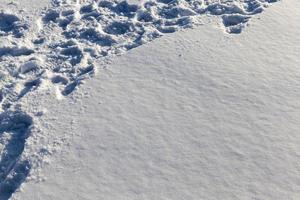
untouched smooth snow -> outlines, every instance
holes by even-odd
[[[201,26],[167,35],[148,44],[132,50],[114,60],[103,68],[97,67],[98,73],[72,93],[58,101],[55,88],[47,87],[29,93],[22,99],[21,108],[28,113],[43,113],[34,118],[41,130],[32,130],[32,136],[28,138],[24,154],[29,155],[40,146],[44,148],[45,162],[39,171],[33,170],[29,180],[21,186],[22,192],[15,193],[12,199],[71,199],[204,199],[213,200],[226,199],[295,200],[300,198],[300,172],[299,168],[300,88],[299,54],[300,50],[300,2],[296,0],[278,2],[258,17],[252,19],[248,28],[240,35],[231,35],[220,31],[217,19]],[[93,64],[96,66],[104,66],[100,61]],[[41,181],[35,181],[34,175]]]

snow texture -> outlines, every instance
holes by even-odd
[[[46,9],[43,14],[36,19],[38,30],[30,34],[30,24],[22,14],[10,12],[5,10],[0,12],[0,112],[0,142],[1,146],[0,175],[0,199],[8,199],[16,190],[29,173],[31,167],[29,161],[22,157],[22,153],[33,122],[32,117],[18,109],[18,103],[25,95],[38,89],[44,85],[53,85],[59,92],[58,97],[70,95],[85,79],[90,77],[97,72],[94,61],[106,63],[117,55],[123,54],[132,49],[152,41],[161,36],[198,25],[202,16],[218,17],[221,21],[225,31],[229,34],[240,34],[252,16],[260,13],[272,3],[278,0],[162,0],[151,0],[145,1],[140,4],[131,4],[126,1],[102,0],[85,1],[55,0],[50,8]]]

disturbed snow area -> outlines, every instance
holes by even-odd
[[[3,69],[1,73],[3,88],[1,92],[1,106],[4,111],[21,98],[28,92],[35,89],[44,84],[53,84],[57,89],[58,97],[70,94],[86,77],[95,72],[94,60],[106,62],[113,56],[121,54],[131,49],[151,41],[163,35],[196,25],[201,23],[201,16],[208,15],[219,16],[222,21],[224,27],[228,33],[240,33],[252,15],[260,13],[275,0],[219,1],[206,0],[202,1],[193,0],[187,1],[182,0],[172,1],[144,1],[141,5],[129,4],[125,1],[105,1],[86,1],[82,4],[77,1],[53,1],[53,6],[45,11],[43,15],[34,20],[36,29],[25,35],[29,28],[29,24],[19,16],[14,14],[3,12],[0,15],[1,22],[0,26],[3,43],[0,47],[0,56]]]
[[[289,125],[285,131],[288,137],[294,136],[294,142],[299,140],[292,132],[297,129],[297,79],[289,73],[298,74],[293,67],[298,61],[294,55],[297,50],[297,37],[281,34],[282,40],[275,41],[281,36],[272,31],[272,23],[278,21],[284,30],[293,30],[283,23],[281,18],[295,16],[297,12],[297,1],[284,2],[264,23],[256,32],[246,27],[250,20],[256,17],[277,0],[148,0],[133,4],[125,1],[101,0],[81,1],[63,0],[43,1],[12,1],[0,0],[0,111],[0,200],[10,198],[25,180],[39,180],[40,160],[48,156],[54,160],[44,171],[58,176],[47,178],[48,182],[35,184],[29,181],[24,193],[14,194],[15,199],[75,199],[116,198],[173,199],[197,198],[218,199],[218,191],[228,199],[279,198],[284,195],[297,200],[297,171],[294,166],[297,158],[292,146],[296,144],[280,135],[284,127],[275,125],[279,121],[271,115],[282,116],[283,121]],[[281,55],[288,52],[289,56],[281,59],[290,71],[278,71],[285,79],[274,75],[280,68],[274,55]],[[68,157],[59,158],[54,147],[71,145]],[[122,60],[111,66],[117,55],[121,55],[141,45],[129,55],[130,60]],[[235,162],[241,177],[236,177],[234,172],[220,162]],[[103,79],[111,73],[105,69],[111,67],[117,69],[117,79]],[[91,82],[74,93],[85,80],[96,75],[95,83]],[[289,164],[285,169],[280,161],[273,156],[272,150]],[[80,170],[75,178],[78,186],[71,183],[72,170]],[[282,52],[281,45],[288,39],[289,51]],[[270,69],[264,73],[267,83],[259,78],[263,67]],[[278,127],[273,136],[265,129],[270,126]],[[248,73],[254,63],[258,68],[252,68],[254,75],[242,75]],[[283,171],[287,172],[287,176],[271,177]],[[281,139],[287,150],[279,146],[277,139]],[[180,60],[185,52],[188,58],[184,63]],[[106,108],[102,108],[99,98],[106,102]],[[174,33],[187,28],[196,28],[185,32]],[[272,86],[276,80],[286,84]],[[62,195],[71,188],[75,193]],[[69,142],[71,135],[75,135],[74,143]],[[219,23],[217,31],[210,27]],[[235,73],[246,79],[247,85]],[[267,166],[269,160],[275,167]],[[294,112],[290,115],[288,110],[293,108]],[[60,99],[63,103],[55,107]],[[240,61],[243,69],[237,67]],[[279,48],[268,51],[273,46]],[[83,100],[86,96],[90,96],[89,100]],[[116,76],[114,70],[110,76]],[[262,185],[272,182],[267,187]],[[68,107],[71,102],[75,106]],[[295,39],[295,44],[289,44]],[[227,141],[229,146],[223,146]],[[94,151],[88,148],[94,146]],[[173,41],[168,45],[167,40]],[[282,15],[280,11],[286,9]]]

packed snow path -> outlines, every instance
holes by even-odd
[[[197,25],[202,15],[210,15],[219,17],[223,24],[224,30],[230,34],[240,34],[245,27],[251,16],[261,13],[264,9],[278,0],[180,0],[154,0],[146,1],[138,5],[132,5],[125,1],[84,1],[84,3],[77,1],[63,1],[55,0],[51,8],[46,11],[36,22],[39,28],[33,35],[29,34],[30,24],[21,16],[12,13],[0,12],[0,84],[0,108],[1,112],[0,119],[0,142],[1,146],[0,175],[0,191],[4,196],[0,198],[7,199],[18,187],[24,181],[30,170],[30,162],[21,157],[32,121],[30,116],[20,111],[15,106],[22,97],[44,85],[56,87],[58,98],[69,95],[86,78],[91,76],[96,71],[94,62],[106,62],[114,56],[122,54],[131,49],[152,41],[164,35]]]

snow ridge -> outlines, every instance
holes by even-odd
[[[261,12],[272,3],[280,0],[147,0],[138,5],[130,4],[126,1],[110,0],[89,0],[82,2],[78,0],[54,0],[52,7],[46,10],[44,14],[36,22],[40,28],[34,35],[28,34],[29,26],[27,22],[15,14],[0,12],[0,39],[10,41],[5,44],[0,44],[0,143],[1,156],[0,165],[0,193],[5,194],[5,198],[0,195],[0,199],[8,199],[25,179],[29,172],[30,168],[29,160],[22,158],[22,152],[33,121],[29,115],[18,110],[16,105],[28,92],[32,92],[42,85],[49,87],[55,87],[61,96],[66,96],[72,93],[83,80],[91,76],[96,72],[95,61],[104,63],[115,56],[152,41],[164,35],[197,25],[201,16],[206,15],[219,16],[227,33],[232,34],[240,34],[251,17]]]

